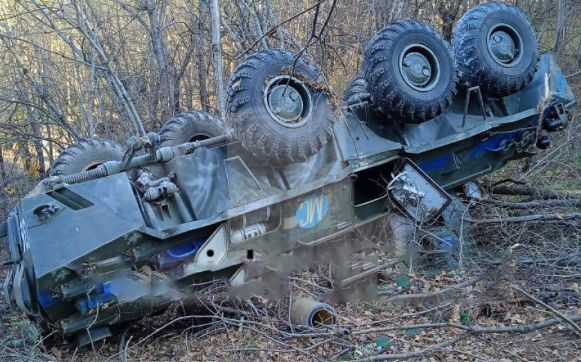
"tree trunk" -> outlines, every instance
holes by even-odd
[[[114,92],[122,103],[138,134],[145,135],[146,133],[141,118],[136,109],[132,99],[126,89],[117,72],[113,66],[95,31],[95,27],[89,21],[85,12],[85,7],[84,2],[80,3],[74,2],[75,8],[77,12],[78,29],[85,38],[93,47],[101,59],[103,66],[114,91]]]
[[[164,121],[173,116],[177,106],[176,97],[176,90],[174,66],[168,57],[168,52],[162,29],[166,3],[164,1],[158,2],[154,0],[148,0],[148,14],[150,25],[149,29],[153,53],[159,68],[161,112],[161,120]]]
[[[449,1],[441,1],[437,7],[437,11],[442,23],[442,36],[448,41],[450,41],[452,37],[454,24],[458,17],[460,6],[463,0],[451,0]]]
[[[210,5],[212,21],[212,37],[213,61],[215,77],[216,95],[216,106],[222,119],[225,118],[224,95],[224,90],[222,70],[221,34],[220,33],[221,26],[220,19],[220,12],[218,0],[211,0]]]
[[[198,4],[198,43],[196,61],[197,59],[197,67],[199,90],[199,95],[201,106],[203,111],[209,111],[209,98],[207,88],[207,71],[205,63],[204,54],[206,47],[205,27],[206,21],[206,13],[200,1]]]
[[[561,43],[565,36],[566,11],[567,5],[565,0],[558,0],[558,5],[557,22],[553,44],[552,48],[554,53],[558,56],[561,49]]]
[[[3,151],[2,145],[0,143],[0,179],[2,180],[6,180],[7,178],[5,166],[4,164]]]
[[[46,169],[44,153],[42,142],[43,137],[38,123],[38,119],[32,115],[30,118],[31,124],[33,129],[33,133],[35,138],[33,142],[35,150],[37,162],[38,162],[38,173],[41,178],[46,176]]]

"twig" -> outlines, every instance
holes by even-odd
[[[481,219],[477,219],[466,217],[465,220],[476,224],[496,223],[517,222],[528,222],[551,221],[567,221],[579,219],[581,218],[581,213],[570,213],[566,214],[560,213],[555,213],[553,214],[542,214],[526,215],[510,217],[499,218]]]
[[[490,191],[495,194],[515,195],[519,195],[534,196],[545,200],[552,199],[577,198],[581,197],[578,193],[557,191],[553,190],[522,185],[513,185],[509,186],[503,185],[493,186]]]
[[[388,299],[387,298],[387,302],[392,303],[403,303],[411,301],[428,300],[445,297],[451,294],[459,293],[463,292],[463,288],[465,288],[474,284],[480,280],[480,278],[475,278],[459,284],[454,286],[433,292],[429,293],[409,294],[404,294],[395,296]]]
[[[266,32],[257,40],[249,47],[236,57],[236,59],[239,59],[246,54],[252,49],[266,37],[274,33],[278,28],[287,23],[293,20],[315,8],[317,8],[321,4],[327,0],[321,0],[316,3],[302,11],[301,11],[281,22],[271,28]]]
[[[120,361],[123,362],[127,362],[126,353],[126,347],[125,340],[129,330],[130,330],[131,326],[131,325],[126,328],[122,334],[119,346],[119,353],[118,351]]]
[[[480,360],[487,360],[484,358],[471,353],[465,351],[454,349],[450,350],[455,353],[467,355],[475,359]]]
[[[538,200],[526,202],[508,202],[499,200],[491,199],[478,200],[481,202],[498,206],[516,209],[522,209],[542,207],[581,207],[581,199],[575,199],[553,200]]]
[[[268,352],[291,353],[297,353],[293,350],[287,349],[282,349],[262,348],[230,348],[228,349],[221,349],[221,351],[226,352],[259,352],[263,351]]]
[[[516,354],[517,353],[506,350],[507,353],[513,356],[522,361],[528,362],[528,360],[524,359]]]
[[[430,313],[439,309],[450,307],[451,303],[445,303],[447,304],[437,306],[417,312],[410,313],[406,313],[401,315],[395,316],[391,318],[380,320],[370,322],[365,324],[370,326],[373,325],[381,324],[398,319],[400,319],[414,316],[418,316]]]
[[[529,298],[548,309],[552,313],[561,319],[572,327],[577,335],[581,335],[581,328],[576,323],[566,316],[560,312],[549,305],[540,300],[519,287],[513,285],[512,288],[527,296]]]
[[[473,334],[470,332],[466,332],[455,337],[447,341],[439,343],[417,351],[407,353],[391,354],[382,354],[362,359],[355,360],[359,362],[368,361],[377,361],[398,360],[402,360],[421,357],[426,355],[431,354],[439,350],[450,346],[458,342],[471,336]]]
[[[544,264],[553,263],[557,265],[559,264],[563,264],[563,262],[568,262],[565,264],[576,264],[579,257],[579,253],[574,253],[569,255],[550,258],[537,259],[529,258],[518,258],[513,260],[518,264],[537,264],[541,265]],[[490,264],[497,265],[503,264],[507,261],[502,258],[498,259],[494,259],[485,261]]]
[[[454,328],[477,334],[513,333],[525,334],[534,331],[555,325],[561,322],[561,318],[555,318],[531,324],[526,324],[509,326],[487,327],[483,327],[476,325],[465,325],[453,323],[435,323],[419,324],[403,326],[393,326],[381,328],[373,328],[364,330],[354,331],[351,335],[358,335],[391,331],[400,330],[420,329],[431,328]],[[581,320],[581,315],[575,315],[571,316],[564,316],[573,321],[577,321]]]

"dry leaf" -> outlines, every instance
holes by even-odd
[[[460,308],[459,304],[455,304],[452,311],[452,315],[450,319],[449,320],[450,323],[459,323],[461,318],[460,315]]]
[[[55,347],[52,347],[50,351],[53,356],[60,359],[62,356],[62,351],[59,349]]]

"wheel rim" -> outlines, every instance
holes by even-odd
[[[286,127],[294,128],[302,126],[308,121],[312,111],[312,104],[311,93],[305,84],[296,78],[287,76],[278,76],[269,81],[264,92],[264,100],[267,110],[272,118],[278,123]]]
[[[487,45],[488,51],[492,58],[499,64],[506,66],[514,66],[520,60],[522,53],[522,40],[518,32],[512,27],[506,24],[498,24],[489,31],[487,39]]]
[[[432,90],[437,84],[440,78],[440,64],[438,59],[432,51],[424,45],[418,44],[412,44],[404,49],[399,60],[399,69],[403,79],[409,86],[416,90],[424,92]]]

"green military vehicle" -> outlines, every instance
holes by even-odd
[[[364,259],[370,249],[354,234],[391,215],[431,233],[430,243],[449,251],[449,262],[453,268],[459,236],[451,209],[462,207],[462,199],[480,196],[473,181],[506,165],[508,161],[532,156],[535,147],[544,149],[550,146],[549,133],[563,129],[575,100],[551,53],[541,54],[530,22],[513,6],[495,2],[474,7],[460,19],[450,46],[431,26],[405,19],[380,30],[368,43],[361,75],[354,80],[342,100],[335,99],[323,75],[311,61],[282,50],[265,50],[250,56],[240,64],[228,83],[227,117],[224,121],[205,113],[191,112],[174,117],[159,132],[129,139],[126,150],[106,140],[87,140],[67,148],[53,165],[51,176],[39,183],[12,211],[0,232],[6,236],[9,259],[3,263],[9,270],[3,289],[5,298],[45,328],[59,327],[65,336],[76,336],[80,345],[110,336],[114,326],[163,310],[171,302],[186,298],[211,282],[219,281],[235,295],[275,295],[282,291],[284,275],[316,263],[329,262],[333,265],[338,289],[377,270]]]

